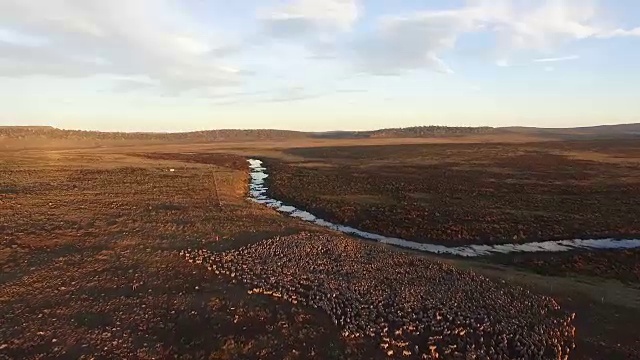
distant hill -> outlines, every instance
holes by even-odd
[[[367,132],[351,131],[331,131],[327,132],[323,132],[313,133],[309,135],[314,138],[331,139],[351,139],[364,138],[368,138],[371,136]]]
[[[274,139],[305,138],[306,134],[301,132],[281,130],[272,130],[268,129],[262,130],[216,130],[178,133],[155,133],[133,132],[107,132],[72,130],[64,130],[51,127],[32,127],[34,126],[22,127],[0,127],[0,137],[19,139],[30,138],[57,139],[96,140],[137,140],[148,141],[152,140],[159,141],[220,141]]]
[[[113,132],[84,131],[80,130],[65,130],[44,126],[20,126],[10,127],[0,127],[0,138],[12,139],[85,140],[107,140],[111,141],[124,140],[182,142],[235,141],[256,140],[268,140],[312,138],[344,139],[355,138],[415,138],[477,134],[493,132],[495,129],[488,127],[462,127],[428,126],[384,129],[371,131],[341,131],[314,133],[309,133],[293,131],[264,129],[250,130],[214,130],[178,133]]]
[[[455,136],[492,133],[496,132],[496,128],[486,127],[458,127],[436,126],[421,126],[417,127],[396,128],[376,130],[370,132],[372,138],[390,138],[405,137],[420,138],[427,137],[450,136]]]
[[[66,130],[45,126],[0,126],[0,149],[23,149],[93,147],[150,144],[178,144],[252,141],[269,140],[323,139],[409,138],[431,138],[460,137],[478,135],[522,135],[536,139],[559,139],[640,138],[640,124],[624,124],[574,128],[553,128],[507,127],[500,128],[484,127],[423,126],[402,128],[393,128],[368,131],[341,131],[310,133],[294,131],[265,129],[245,130],[213,130],[178,133],[108,132],[73,130]]]
[[[30,127],[0,127],[0,149],[16,150],[29,149],[42,149],[79,148],[112,146],[180,144],[226,142],[241,142],[267,140],[286,140],[306,138],[307,134],[300,132],[280,130],[218,130],[177,133],[147,133],[107,132],[72,130],[64,130],[51,127]]]
[[[640,137],[640,123],[635,123],[631,124],[605,125],[585,127],[565,128],[546,128],[524,127],[511,127],[499,128],[503,131],[518,133],[522,133],[534,135],[546,135],[564,138],[591,138],[614,137]]]
[[[319,133],[314,134],[314,137],[338,139],[359,138],[419,138],[442,137],[460,136],[476,134],[482,134],[495,133],[497,129],[489,127],[459,127],[437,126],[416,126],[418,127],[395,128],[384,129],[369,131],[342,131]]]

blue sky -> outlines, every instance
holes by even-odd
[[[636,0],[369,0],[46,0],[0,0],[0,125],[50,125],[66,128],[131,131],[179,131],[222,128],[272,128],[310,130],[359,129],[437,124],[442,125],[534,126],[563,127],[640,121],[640,3]]]

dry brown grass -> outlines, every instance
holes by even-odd
[[[339,355],[359,360],[368,345],[347,344],[326,317],[316,312],[257,296],[249,296],[244,288],[231,284],[187,263],[176,254],[182,249],[197,247],[220,251],[240,247],[280,233],[296,233],[306,226],[290,222],[271,211],[244,201],[247,171],[217,166],[93,153],[81,154],[76,152],[4,157],[0,166],[0,225],[0,358],[175,358],[233,359],[237,358],[326,359]],[[222,208],[214,195],[216,184],[222,199]]]
[[[188,358],[359,359],[380,356],[375,344],[347,342],[324,314],[248,293],[245,288],[220,279],[178,257],[177,251],[191,247],[218,252],[237,248],[279,235],[295,234],[301,231],[332,233],[284,216],[244,200],[248,171],[216,164],[215,160],[196,163],[166,155],[170,153],[228,153],[279,158],[288,161],[301,161],[305,157],[286,154],[288,147],[323,146],[346,146],[364,143],[360,140],[314,140],[311,144],[305,141],[178,145],[152,145],[138,144],[108,148],[43,151],[8,151],[0,154],[0,357],[17,358],[101,358]],[[564,307],[578,312],[578,350],[574,359],[605,358],[634,358],[640,345],[634,328],[640,320],[638,309],[628,300],[635,294],[628,287],[590,277],[580,278],[534,275],[507,267],[485,269],[488,265],[455,260],[455,266],[469,267],[491,276],[527,286],[554,296]],[[376,139],[363,142],[370,145],[405,144],[407,140]],[[610,295],[603,305],[596,298],[604,288]],[[130,154],[161,153],[165,154],[151,159]],[[473,141],[505,141],[482,137]],[[433,140],[410,140],[421,144]]]
[[[640,236],[640,203],[632,199],[640,197],[640,165],[633,162],[640,159],[640,149],[631,141],[596,141],[516,144],[448,144],[297,148],[285,152],[303,160],[266,159],[271,172],[270,189],[275,198],[308,210],[330,221],[349,225],[368,231],[415,241],[449,245],[524,242],[547,240],[606,238],[632,238]],[[559,153],[592,148],[604,157],[611,156],[625,160],[620,162],[581,160]]]

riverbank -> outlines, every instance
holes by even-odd
[[[578,239],[640,239],[640,179],[640,149],[631,141],[575,142],[512,144],[455,144],[364,146],[286,149],[281,156],[264,157],[270,171],[269,186],[270,196],[315,214],[328,221],[356,228],[363,231],[414,242],[448,246],[519,244]]]
[[[477,245],[450,247],[442,245],[411,241],[403,239],[390,237],[360,230],[350,226],[340,224],[336,224],[321,218],[307,211],[269,197],[269,189],[266,182],[269,176],[268,171],[263,162],[257,159],[248,159],[251,171],[250,194],[252,200],[293,217],[321,226],[365,239],[409,249],[433,253],[469,257],[487,256],[494,254],[554,252],[568,252],[578,250],[634,249],[640,247],[640,239],[580,239],[534,242],[521,244]]]

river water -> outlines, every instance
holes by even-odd
[[[255,159],[249,159],[249,165],[251,170],[250,191],[250,199],[255,202],[266,205],[290,216],[314,223],[318,225],[369,240],[415,250],[439,254],[447,254],[468,257],[475,257],[501,253],[503,254],[517,252],[562,252],[580,249],[627,249],[640,247],[640,239],[625,239],[621,240],[611,239],[578,239],[529,243],[523,243],[492,245],[474,245],[451,247],[433,244],[419,243],[398,238],[389,237],[359,230],[352,227],[331,223],[308,212],[286,204],[281,201],[270,198],[267,194],[268,190],[265,183],[268,173],[261,160]]]

